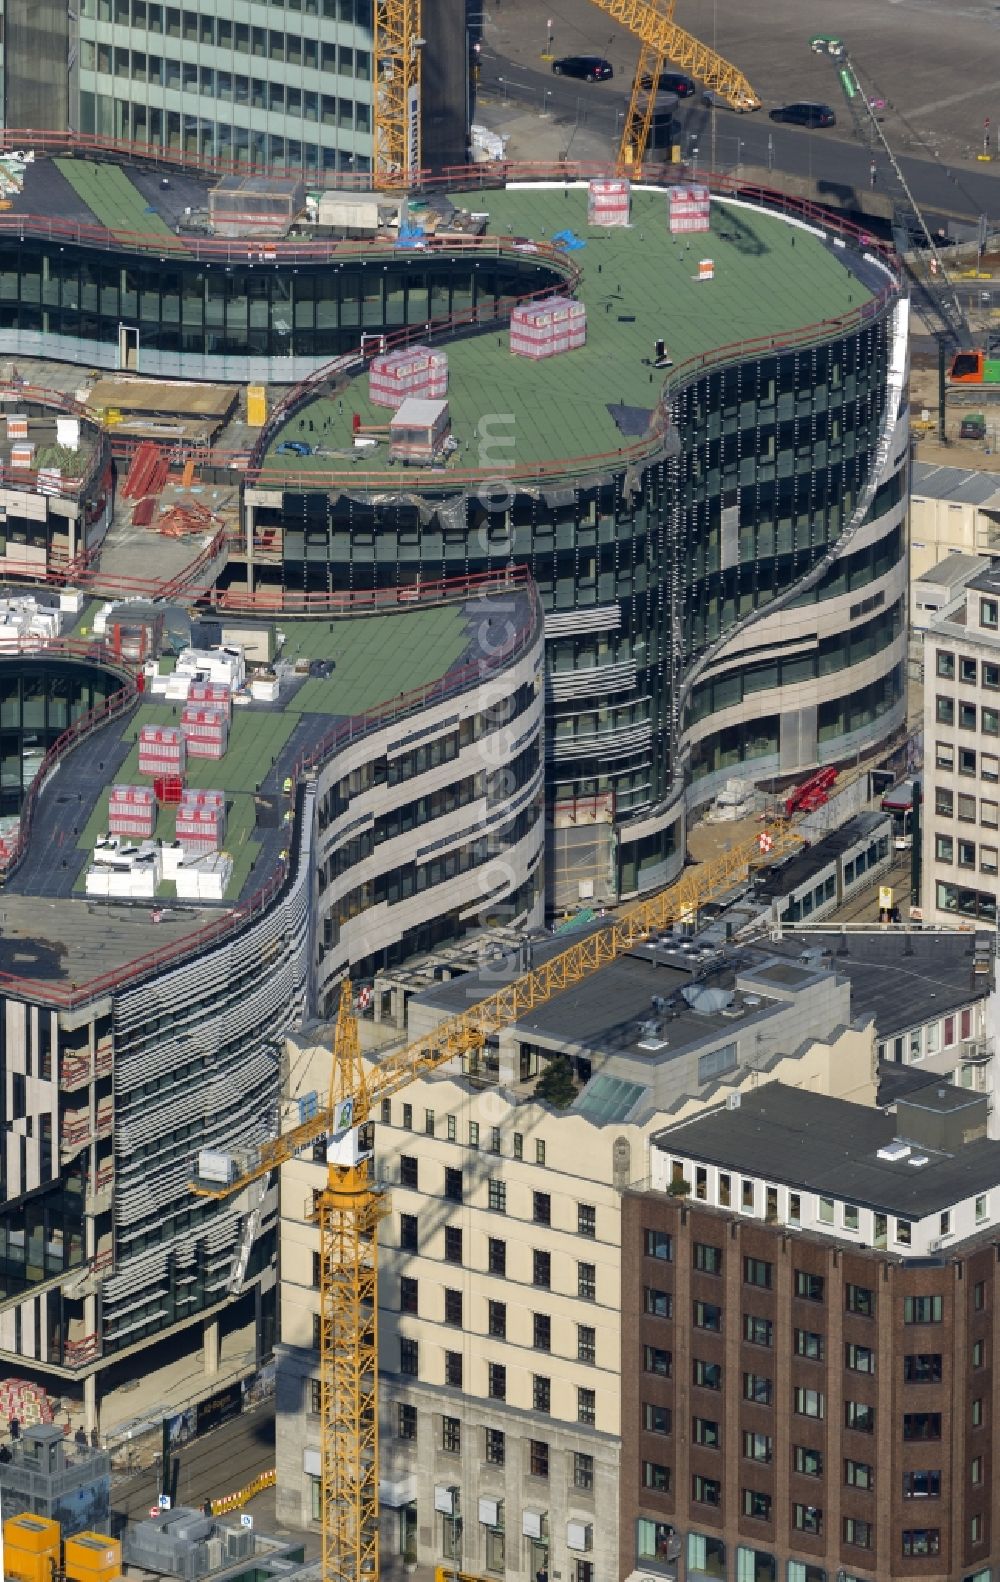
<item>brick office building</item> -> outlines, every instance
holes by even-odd
[[[990,1582],[1000,1558],[1000,1540],[992,1510],[994,1424],[999,1410],[993,1339],[1000,1288],[1000,1145],[986,1138],[986,1098],[934,1083],[898,1102],[895,1114],[773,1084],[661,1133],[652,1141],[650,1187],[623,1200],[621,1572],[742,1582],[865,1582],[892,1576]]]

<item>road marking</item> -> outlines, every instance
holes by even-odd
[[[917,107],[904,109],[899,112],[904,118],[909,119],[929,114],[935,111],[955,105],[982,94],[994,92],[994,83],[991,81],[956,94],[930,102]]]

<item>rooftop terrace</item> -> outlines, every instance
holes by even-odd
[[[488,232],[504,239],[550,245],[557,234],[567,230],[586,245],[566,256],[583,273],[578,295],[587,307],[587,346],[537,362],[509,353],[506,325],[447,343],[452,429],[460,447],[448,467],[458,475],[483,464],[475,448],[478,420],[489,417],[513,443],[501,461],[514,467],[617,456],[640,441],[671,375],[651,366],[655,340],[662,338],[676,368],[738,342],[781,343],[797,331],[857,314],[887,282],[884,275],[860,256],[760,208],[713,199],[710,234],[670,236],[663,190],[634,190],[630,228],[597,228],[587,224],[587,188],[585,184],[570,187],[516,188],[450,195],[456,203],[490,213]],[[352,449],[351,416],[357,411],[364,423],[388,424],[389,412],[368,402],[365,374],[335,398],[321,396],[272,433],[264,464],[270,484],[294,477],[299,485],[353,468],[371,474],[401,471],[389,463],[387,443],[363,453]],[[637,408],[638,427],[626,435],[613,417],[610,406]],[[310,441],[315,451],[308,459],[277,452],[287,439]],[[399,268],[425,271],[426,256],[409,250],[396,255]],[[714,280],[697,279],[701,258],[714,260]],[[826,332],[820,327],[808,339],[821,340]],[[436,471],[435,487],[446,483]]]

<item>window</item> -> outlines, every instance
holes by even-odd
[[[938,768],[948,771],[954,771],[954,749],[951,743],[937,741],[936,746],[936,764]]]
[[[533,1409],[538,1413],[548,1414],[550,1410],[551,1394],[551,1383],[548,1377],[534,1375],[533,1380]]]
[[[593,1302],[596,1298],[596,1265],[580,1262],[578,1266],[578,1298]]]
[[[984,688],[994,690],[1000,689],[1000,666],[984,661],[982,665],[981,681]]]
[[[701,1360],[696,1358],[693,1362],[693,1382],[695,1386],[717,1391],[721,1389],[722,1377],[722,1369],[721,1364]],[[669,1375],[669,1354],[665,1354],[668,1358],[668,1377]]]
[[[872,1490],[874,1486],[874,1474],[873,1467],[869,1464],[850,1459],[844,1461],[844,1481],[847,1486],[868,1490]]]
[[[449,1350],[445,1350],[445,1383],[450,1387],[458,1389],[463,1388],[463,1360],[462,1353]]]
[[[793,1528],[815,1535],[822,1534],[823,1516],[822,1509],[815,1506],[795,1503],[793,1507]]]
[[[648,1432],[664,1435],[669,1435],[671,1431],[672,1415],[668,1407],[646,1402],[643,1406],[643,1428]]]
[[[985,1282],[980,1281],[975,1284],[973,1289],[974,1293],[974,1306],[976,1311],[981,1311],[985,1308],[986,1289]]]
[[[515,1159],[519,1160],[523,1158],[523,1134],[516,1132],[513,1135],[513,1155]]]
[[[501,1154],[501,1129],[497,1126],[492,1126],[490,1133],[490,1152],[497,1155]]]
[[[977,707],[973,702],[959,701],[958,720],[959,728],[976,731],[978,722],[978,712]]]
[[[853,1343],[846,1343],[845,1348],[845,1366],[849,1369],[860,1373],[873,1374],[875,1370],[875,1353],[873,1349]]]
[[[670,1469],[662,1464],[651,1462],[647,1460],[642,1463],[642,1483],[644,1488],[657,1492],[666,1493],[670,1491]]]
[[[507,1312],[506,1303],[490,1299],[488,1306],[488,1333],[493,1338],[506,1339],[507,1327]]]
[[[547,1351],[551,1350],[551,1320],[549,1316],[535,1313],[533,1317],[533,1349]]]
[[[425,1109],[425,1134],[429,1136],[433,1137],[435,1133],[435,1112],[430,1109]]]
[[[897,1219],[896,1224],[896,1238],[898,1243],[909,1247],[912,1243],[912,1227],[910,1222],[902,1219]]]
[[[859,1432],[870,1433],[874,1432],[875,1410],[874,1406],[869,1403],[844,1400],[844,1419],[845,1427]]]
[[[965,747],[958,747],[958,775],[974,777],[977,772],[977,755],[976,750]]]
[[[549,1478],[549,1446],[546,1441],[529,1440],[529,1470],[531,1476],[539,1478]]]
[[[747,1284],[769,1289],[772,1283],[773,1267],[770,1263],[756,1258],[746,1257],[744,1261],[744,1279]]]
[[[794,1463],[796,1472],[802,1475],[819,1478],[823,1475],[823,1457],[822,1452],[811,1447],[796,1445],[794,1449]]]
[[[941,1413],[905,1413],[903,1419],[903,1440],[914,1441],[924,1441],[941,1440]]]
[[[771,1496],[765,1492],[748,1489],[743,1489],[743,1511],[746,1516],[764,1521],[770,1521],[772,1503]]]
[[[954,699],[939,694],[936,698],[936,708],[935,717],[937,722],[952,726],[955,720]]]
[[[400,1280],[400,1291],[399,1304],[400,1312],[417,1315],[418,1311],[418,1281],[414,1278],[403,1276]]]
[[[692,1479],[692,1498],[695,1502],[718,1506],[721,1502],[721,1484],[718,1479],[707,1478],[700,1475],[694,1475]]]
[[[665,1232],[649,1229],[645,1230],[645,1255],[656,1258],[662,1261],[672,1261],[672,1238]]]
[[[498,1178],[490,1178],[488,1182],[488,1207],[491,1211],[506,1214],[506,1183]]]
[[[489,1272],[494,1275],[506,1276],[506,1241],[490,1237],[488,1248],[488,1264]]]
[[[788,1222],[793,1225],[799,1225],[801,1221],[801,1194],[794,1192],[789,1192],[788,1199]]]
[[[546,1145],[544,1140],[540,1139],[536,1139],[535,1150],[535,1161],[537,1165],[544,1166],[546,1162]]]
[[[722,1248],[700,1242],[695,1242],[694,1247],[694,1266],[698,1271],[719,1276],[722,1272]]]
[[[491,1399],[506,1400],[506,1369],[504,1365],[491,1363],[488,1366],[488,1394]]]
[[[703,1085],[715,1079],[724,1073],[734,1069],[737,1064],[737,1044],[730,1043],[699,1057],[698,1064],[698,1083]]]
[[[940,1498],[941,1472],[937,1469],[917,1470],[903,1472],[903,1497],[908,1498]]]
[[[970,1482],[975,1487],[981,1486],[984,1480],[984,1458],[980,1455],[973,1458],[970,1463]]]
[[[442,1420],[442,1450],[447,1453],[454,1454],[461,1454],[461,1420],[455,1417],[445,1416]]]
[[[692,1434],[695,1443],[712,1448],[720,1448],[720,1436],[719,1425],[717,1421],[695,1416],[692,1420]]]
[[[380,1120],[382,1125],[391,1126],[391,1099],[382,1099],[380,1107]]]
[[[547,1226],[551,1224],[551,1197],[548,1193],[533,1192],[533,1219],[534,1223]]]
[[[400,1155],[400,1185],[405,1188],[418,1190],[418,1161],[416,1157],[405,1155]]]
[[[670,1377],[672,1361],[671,1353],[665,1349],[646,1345],[643,1349],[643,1364],[645,1372],[664,1377]]]
[[[309,1411],[314,1415],[320,1414],[322,1410],[322,1384],[320,1379],[309,1379]]]
[[[995,829],[1000,825],[1000,807],[995,800],[980,799],[980,822],[985,827]]]
[[[843,1225],[845,1230],[855,1232],[859,1230],[860,1221],[859,1210],[855,1205],[844,1204],[843,1209]]]
[[[978,1427],[983,1425],[984,1417],[984,1410],[982,1398],[976,1398],[971,1403],[970,1418],[972,1426]]]
[[[729,1174],[724,1172],[719,1172],[718,1179],[718,1202],[721,1207],[728,1207],[731,1205],[731,1178]]]
[[[445,1231],[444,1260],[450,1263],[461,1265],[463,1260],[463,1245],[461,1228],[446,1226]]]
[[[475,1121],[468,1122],[468,1145],[470,1149],[476,1150],[479,1148],[480,1134],[480,1130],[479,1123]]]
[[[794,1409],[797,1414],[821,1419],[824,1415],[824,1397],[821,1392],[803,1387],[796,1387],[794,1393]]]
[[[721,1332],[722,1322],[722,1309],[719,1305],[696,1300],[693,1304],[693,1321],[694,1327],[711,1331],[716,1333]]]
[[[415,1339],[400,1337],[400,1370],[401,1374],[412,1377],[417,1377],[419,1373],[419,1359],[418,1344]]]
[[[446,1124],[447,1140],[454,1143],[457,1139],[457,1121],[455,1115],[448,1115],[446,1118]]]
[[[937,675],[946,679],[953,679],[955,674],[955,655],[950,652],[939,650],[937,654],[936,671]]]
[[[397,1410],[397,1439],[408,1441],[417,1441],[417,1408],[409,1403],[399,1403]]]
[[[845,1303],[847,1311],[864,1317],[873,1317],[875,1312],[875,1295],[873,1289],[853,1284],[848,1282],[845,1293]]]
[[[959,662],[959,671],[960,681],[964,684],[976,685],[977,679],[977,659],[961,656]]]
[[[417,1220],[415,1216],[404,1214],[400,1214],[400,1228],[399,1245],[401,1250],[414,1252],[418,1251],[417,1242]]]
[[[976,818],[976,796],[968,794],[959,794],[957,801],[957,814],[959,821],[975,823]]]
[[[644,1288],[644,1311],[648,1314],[662,1318],[669,1319],[672,1315],[672,1293],[649,1287]]]
[[[741,1205],[744,1211],[753,1212],[755,1207],[755,1185],[753,1180],[743,1179],[741,1187]]]
[[[772,1382],[769,1378],[751,1373],[743,1373],[743,1393],[745,1399],[761,1404],[770,1405],[772,1398]]]
[[[797,1297],[807,1300],[818,1302],[823,1300],[824,1281],[822,1277],[800,1269],[795,1269],[795,1293]]]
[[[312,1315],[312,1348],[318,1351],[321,1347],[322,1341],[322,1327],[320,1314],[316,1313]]]
[[[590,1326],[577,1325],[578,1361],[593,1365],[596,1361],[596,1329]]]
[[[942,1298],[939,1294],[932,1296],[912,1296],[904,1298],[904,1322],[908,1324],[940,1323],[942,1319]]]
[[[461,1203],[463,1199],[463,1172],[459,1169],[446,1167],[444,1174],[444,1195],[446,1199]]]
[[[983,1367],[985,1362],[985,1343],[982,1339],[978,1339],[973,1344],[971,1350],[971,1358],[972,1368],[977,1369]]]
[[[998,626],[998,611],[1000,607],[997,600],[986,598],[980,598],[980,625],[987,629],[996,630]]]
[[[533,1250],[533,1284],[537,1287],[548,1289],[550,1285],[551,1271],[551,1258],[549,1253],[541,1250]]]
[[[998,848],[983,844],[979,849],[979,864],[980,872],[991,875],[996,875],[998,871]]]
[[[577,1213],[578,1223],[577,1228],[578,1234],[594,1239],[596,1235],[596,1210],[593,1205],[580,1203],[577,1207]]]
[[[810,1360],[822,1360],[824,1355],[824,1336],[818,1333],[795,1329],[795,1349],[797,1354]]]
[[[403,1103],[402,1108],[402,1124],[403,1128],[412,1130],[413,1124],[413,1108],[411,1103]]]
[[[953,838],[949,835],[937,834],[935,838],[935,857],[938,862],[951,863],[954,857],[954,845]]]
[[[771,1462],[773,1454],[773,1442],[771,1436],[765,1434],[747,1431],[743,1436],[743,1454],[746,1459],[767,1463]]]
[[[872,1524],[865,1520],[854,1517],[844,1517],[843,1522],[843,1534],[844,1542],[860,1548],[868,1549],[872,1548]]]
[[[954,795],[951,789],[938,786],[935,790],[935,812],[937,816],[948,817],[954,816]]]
[[[969,1527],[969,1533],[970,1543],[977,1544],[983,1542],[984,1532],[984,1519],[982,1515],[977,1513],[970,1518]]]
[[[917,1384],[940,1383],[942,1379],[942,1354],[907,1354],[904,1358],[904,1379],[906,1383]]]
[[[485,1431],[485,1459],[488,1464],[499,1466],[505,1466],[505,1435],[503,1431],[487,1427]]]
[[[1000,758],[994,754],[988,754],[984,752],[981,759],[981,776],[983,780],[995,784],[1000,780]]]
[[[976,847],[975,842],[959,838],[958,843],[958,867],[974,868],[976,864]]]
[[[937,1556],[940,1552],[940,1530],[935,1528],[925,1529],[904,1529],[902,1533],[902,1552],[905,1557],[928,1556]]]
[[[461,1328],[463,1324],[463,1295],[462,1290],[446,1289],[444,1295],[444,1318],[447,1325]]]
[[[586,1453],[574,1452],[574,1488],[592,1491],[594,1483],[594,1459],[592,1455]]]
[[[747,1313],[744,1317],[744,1337],[749,1343],[770,1348],[773,1340],[773,1324],[771,1320]]]
[[[787,1565],[787,1582],[827,1582],[827,1574],[824,1569],[810,1562],[788,1560]],[[857,1582],[857,1579],[849,1578],[846,1572],[840,1572],[841,1582]]]

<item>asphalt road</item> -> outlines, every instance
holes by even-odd
[[[764,111],[742,116],[726,109],[708,109],[698,101],[681,102],[677,111],[683,157],[697,167],[731,171],[750,166],[784,172],[816,182],[819,197],[850,205],[871,188],[871,154],[853,138],[850,125],[814,131],[772,123]],[[500,102],[516,103],[550,112],[569,126],[579,125],[607,136],[610,151],[615,148],[628,102],[628,82],[620,77],[608,82],[588,84],[553,74],[550,69],[513,60],[495,51],[486,40],[481,50],[479,91]],[[910,188],[929,221],[942,225],[950,219],[974,221],[983,213],[1000,224],[1000,182],[992,168],[951,168],[933,160],[897,155]]]

